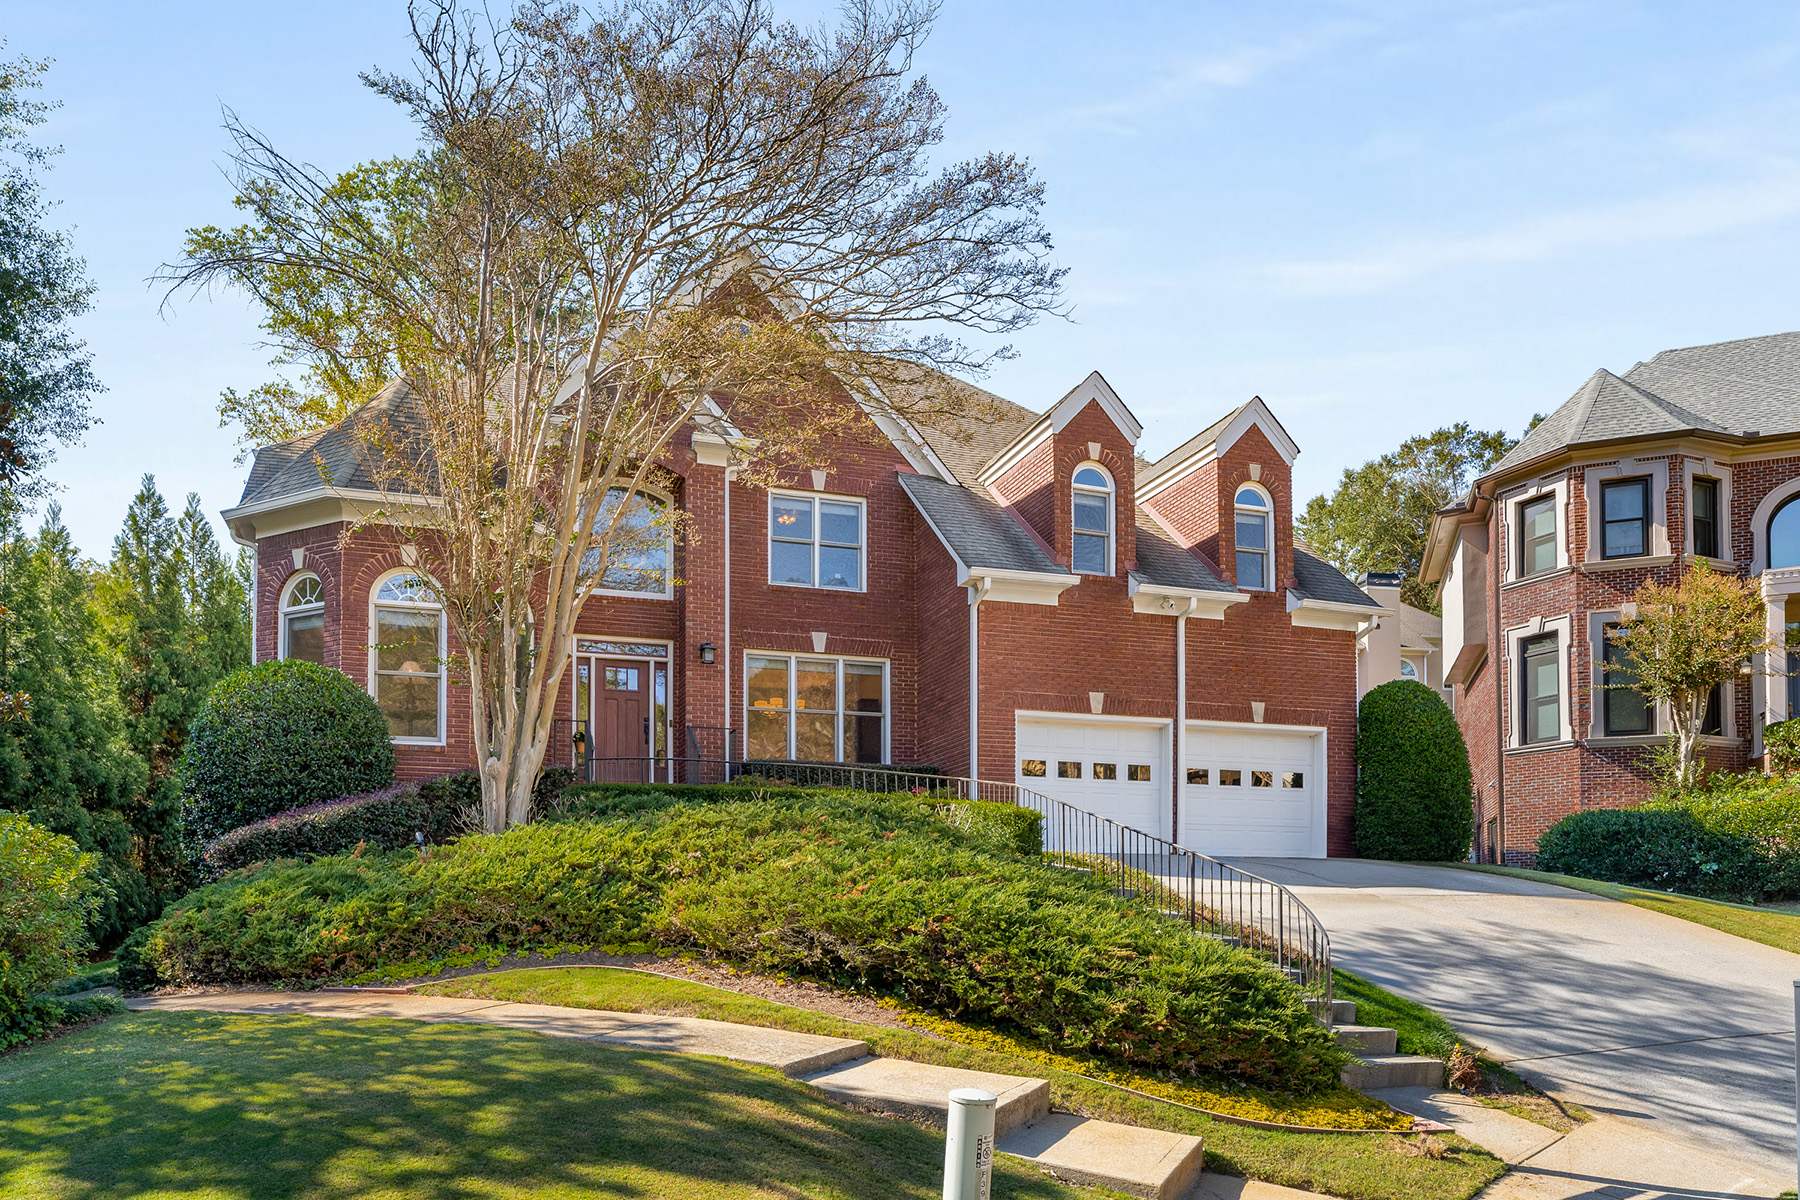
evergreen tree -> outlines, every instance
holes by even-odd
[[[0,621],[0,688],[30,697],[23,716],[0,726],[0,806],[25,813],[32,821],[73,838],[81,848],[101,856],[100,870],[113,892],[95,918],[94,935],[101,940],[116,938],[160,909],[158,891],[140,868],[135,826],[147,773],[127,745],[123,715],[108,680],[87,578],[56,505],[51,505],[36,539],[23,533],[16,503],[0,499],[0,602],[9,614]]]

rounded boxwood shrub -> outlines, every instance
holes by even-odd
[[[219,682],[207,696],[190,727],[181,762],[186,836],[200,846],[231,830],[296,807],[384,788],[394,780],[394,761],[386,720],[369,694],[342,672],[307,662],[289,659],[263,662],[237,670]]]
[[[1355,831],[1359,853],[1368,858],[1408,861],[1456,861],[1467,857],[1472,833],[1472,777],[1466,747],[1452,711],[1432,690],[1415,680],[1394,680],[1370,690],[1359,704],[1357,753],[1358,771]]]

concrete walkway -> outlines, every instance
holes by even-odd
[[[1800,957],[1648,910],[1530,881],[1453,869],[1351,860],[1244,860],[1237,865],[1291,887],[1328,927],[1338,964],[1434,1009],[1521,1074],[1605,1117],[1526,1161],[1522,1171],[1563,1171],[1590,1190],[1611,1183],[1770,1195],[1795,1183],[1793,981],[1800,978]],[[1647,1173],[1680,1160],[1695,1164],[1662,1181]]]
[[[996,1094],[996,1149],[1035,1164],[1069,1183],[1098,1186],[1151,1200],[1179,1200],[1199,1185],[1203,1161],[1201,1138],[1050,1112],[1046,1080],[954,1069],[874,1056],[866,1042],[692,1018],[408,994],[319,991],[230,993],[136,998],[127,1002],[132,1011],[201,1012],[356,1019],[375,1018],[486,1024],[627,1048],[712,1056],[774,1069],[809,1084],[850,1107],[944,1128],[950,1090],[974,1087]]]

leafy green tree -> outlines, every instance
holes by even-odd
[[[42,1015],[36,994],[73,969],[79,954],[89,946],[89,926],[95,910],[104,902],[105,888],[96,871],[95,856],[81,852],[74,842],[12,813],[0,812],[0,1050],[29,1036]]]
[[[9,613],[0,623],[0,689],[30,696],[28,710],[20,718],[0,726],[0,808],[24,813],[31,821],[72,839],[81,850],[99,856],[98,870],[111,892],[94,917],[95,938],[106,940],[153,916],[160,906],[157,893],[139,866],[137,826],[148,772],[127,744],[124,717],[110,680],[89,593],[89,581],[55,505],[51,506],[35,539],[22,532],[17,504],[0,504],[0,603]]]
[[[197,495],[190,495],[182,516],[172,516],[151,475],[145,475],[115,541],[112,560],[97,582],[96,591],[129,746],[148,774],[136,827],[141,864],[160,894],[180,888],[184,862],[179,835],[180,795],[176,767],[189,725],[212,684],[249,659],[249,635],[243,588],[220,551]]]
[[[31,144],[26,134],[44,121],[55,106],[27,94],[40,86],[47,63],[22,58],[0,64],[0,484],[16,491],[36,492],[42,484],[32,476],[49,460],[54,442],[74,439],[90,424],[89,399],[101,389],[91,370],[90,355],[70,331],[69,322],[87,310],[94,286],[86,279],[84,262],[72,254],[65,234],[48,228],[49,203],[41,194],[38,177],[56,150]]]
[[[1345,472],[1332,495],[1313,497],[1298,520],[1296,533],[1317,551],[1352,577],[1366,571],[1399,571],[1407,577],[1401,593],[1403,602],[1434,612],[1438,603],[1430,588],[1417,581],[1433,514],[1463,494],[1471,481],[1497,462],[1516,443],[1503,431],[1478,431],[1463,422],[1404,441],[1398,449]]]

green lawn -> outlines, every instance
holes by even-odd
[[[0,1058],[0,1196],[150,1200],[411,1200],[423,1197],[868,1197],[937,1197],[941,1192],[942,1136],[908,1124],[851,1113],[770,1071],[709,1059],[611,1049],[495,1028],[398,1022],[141,1012]],[[1017,1161],[998,1160],[995,1191],[999,1196],[1072,1199],[1102,1194],[1064,1186]]]
[[[1454,1135],[1440,1139],[1448,1153],[1440,1159],[1417,1153],[1417,1145],[1387,1134],[1341,1135],[1293,1134],[1229,1124],[1185,1108],[1117,1090],[1020,1053],[979,1030],[956,1031],[969,1041],[946,1041],[916,1031],[863,1024],[819,1012],[661,976],[587,967],[512,971],[468,977],[419,989],[438,994],[476,996],[543,1004],[691,1016],[863,1039],[879,1054],[937,1064],[1049,1079],[1053,1106],[1093,1117],[1201,1135],[1209,1169],[1360,1200],[1465,1200],[1503,1172],[1503,1163]]]
[[[1800,955],[1800,914],[1792,906],[1776,909],[1735,904],[1552,873],[1482,864],[1443,864],[1458,868],[1531,880],[1598,895],[1682,919]]]

